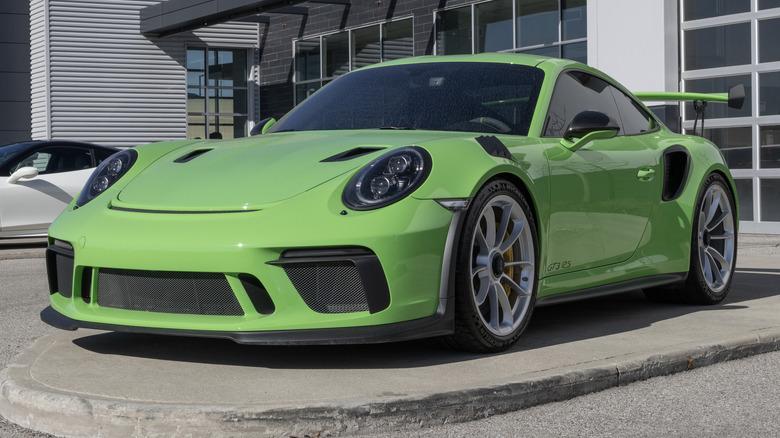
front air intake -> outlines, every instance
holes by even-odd
[[[176,314],[227,316],[240,316],[244,313],[224,275],[217,273],[146,271],[100,268],[98,274],[97,302],[99,306],[126,310]]]

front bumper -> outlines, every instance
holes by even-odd
[[[41,313],[42,319],[53,326],[69,330],[81,327],[125,331],[226,338],[245,343],[267,344],[382,342],[452,333],[451,255],[461,213],[446,210],[432,200],[406,199],[393,206],[373,211],[344,213],[339,201],[316,191],[335,191],[324,186],[287,201],[256,212],[215,214],[185,214],[118,210],[90,203],[77,210],[68,210],[52,225],[47,259],[52,305]],[[218,304],[206,303],[217,295]]]

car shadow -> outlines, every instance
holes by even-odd
[[[196,338],[159,335],[108,332],[74,339],[73,343],[82,349],[101,354],[146,358],[180,362],[280,369],[360,369],[415,368],[480,359],[485,355],[448,350],[431,340],[362,345],[274,346],[241,345],[229,340]],[[622,333],[644,328],[662,321],[693,313],[725,310],[738,311],[747,307],[740,303],[780,295],[780,290],[773,286],[780,275],[780,270],[762,269],[736,272],[729,296],[723,303],[713,306],[699,306],[655,303],[648,300],[640,290],[595,299],[543,307],[536,309],[529,327],[515,346],[503,354],[510,354]]]

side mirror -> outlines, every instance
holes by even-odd
[[[581,112],[574,117],[570,123],[561,141],[563,145],[573,151],[577,150],[592,140],[597,139],[606,139],[615,137],[621,128],[606,114],[596,111],[585,110]]]
[[[253,127],[250,131],[250,136],[258,135],[262,135],[276,123],[276,119],[272,117],[261,120],[257,123]]]
[[[14,184],[23,178],[26,179],[30,179],[38,176],[39,172],[37,168],[31,166],[27,166],[18,169],[8,178],[7,183]]]

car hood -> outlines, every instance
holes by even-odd
[[[162,156],[134,177],[120,192],[115,204],[126,207],[166,210],[234,210],[251,209],[287,199],[364,165],[373,159],[393,148],[420,144],[445,137],[462,137],[464,134],[418,131],[322,131],[279,133],[233,140],[205,141],[188,144]]]

